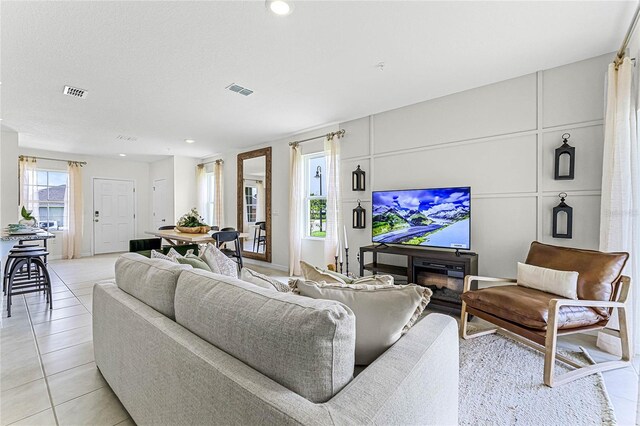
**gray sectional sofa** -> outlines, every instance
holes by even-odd
[[[458,424],[458,342],[456,321],[447,315],[431,314],[417,324],[392,347],[354,378],[355,318],[351,310],[338,302],[312,299],[265,289],[243,281],[129,253],[122,256],[116,263],[116,283],[96,284],[93,299],[93,318],[95,358],[98,368],[137,424],[186,425],[223,424],[227,425],[280,424],[339,425],[352,424]]]

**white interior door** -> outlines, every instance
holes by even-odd
[[[135,237],[135,223],[134,186],[133,181],[105,179],[94,179],[94,253],[96,254],[128,251],[129,241]]]
[[[153,181],[153,219],[155,228],[158,228],[162,226],[172,225],[170,218],[167,193],[167,179],[159,179]]]

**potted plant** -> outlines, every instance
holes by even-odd
[[[35,227],[37,223],[37,221],[34,216],[33,218],[32,211],[33,210],[27,210],[24,205],[23,207],[22,205],[21,213],[22,219],[18,223],[26,226]]]
[[[204,223],[204,219],[200,216],[196,208],[192,208],[189,212],[182,216],[178,221],[176,227],[180,232],[191,233],[206,233],[210,231],[211,227]]]

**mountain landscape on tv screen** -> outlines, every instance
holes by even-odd
[[[388,243],[469,249],[470,219],[470,187],[458,188],[373,192],[372,227],[373,241],[379,243]]]

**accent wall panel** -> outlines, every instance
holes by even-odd
[[[516,273],[517,262],[524,262],[529,248],[529,244],[536,239],[536,223],[537,219],[536,206],[536,196],[531,197],[497,198],[472,198],[471,205],[472,234],[471,243],[472,251],[479,253],[479,274],[500,277],[510,278],[515,277]]]
[[[587,195],[573,194],[568,190],[568,196],[565,202],[573,208],[573,234],[571,239],[561,239],[552,237],[552,208],[558,204],[560,200],[557,195],[551,195],[542,197],[542,241],[549,244],[588,249],[598,249],[599,243],[600,209],[600,195]]]
[[[454,186],[472,186],[472,195],[484,194],[536,192],[536,135],[529,135],[454,146],[448,146],[423,151],[378,157],[374,158],[374,190],[407,189]]]
[[[536,110],[537,81],[535,73],[525,76],[427,101],[375,115],[373,124],[374,148],[376,154],[450,142],[494,136],[536,129]]]
[[[574,129],[568,128],[543,134],[542,153],[542,191],[551,191],[566,192],[578,190],[601,190],[603,146],[603,126],[599,125]],[[575,180],[554,180],[554,152],[562,143],[562,133],[570,133],[569,144],[576,147]]]
[[[595,120],[604,119],[604,102],[605,78],[608,65],[612,60],[614,56],[613,52],[601,56],[543,71],[543,124],[544,128]]]
[[[369,117],[366,117],[340,124],[340,128],[345,130],[346,132],[345,136],[341,143],[341,158],[346,159],[356,157],[360,157],[369,155],[370,149],[370,130]]]

